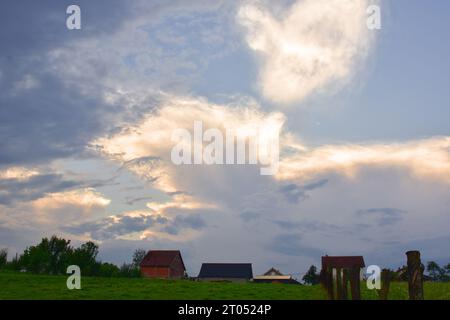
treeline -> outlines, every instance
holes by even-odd
[[[99,249],[98,245],[89,241],[76,248],[70,245],[71,241],[53,236],[49,239],[44,237],[40,243],[34,246],[27,247],[22,254],[18,254],[9,261],[7,260],[8,253],[7,249],[0,249],[0,269],[35,273],[40,274],[50,274],[55,275],[62,274],[66,274],[67,267],[71,265],[76,265],[80,267],[83,276],[118,277],[140,277],[139,265],[146,253],[144,249],[139,249],[134,252],[131,263],[125,263],[119,267],[111,263],[108,263],[97,260]]]
[[[433,261],[429,261],[426,266],[422,266],[425,272],[424,281],[444,282],[450,282],[450,263],[442,267],[437,263]],[[316,266],[312,265],[302,279],[304,284],[314,285],[319,284],[320,280],[320,275]],[[396,271],[389,270],[390,272],[390,277],[392,281],[408,281],[407,267],[403,266]]]

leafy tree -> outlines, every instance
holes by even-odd
[[[427,267],[426,269],[432,281],[441,281],[442,277],[444,276],[445,272],[436,262],[432,261],[431,261],[427,263]]]
[[[312,265],[307,272],[303,277],[302,279],[305,284],[315,285],[319,283],[319,275],[317,272],[317,267],[313,265]]]
[[[70,245],[70,240],[61,239],[53,235],[50,239],[44,237],[39,244],[35,246],[28,247],[24,252],[19,259],[19,264],[28,271],[38,273],[59,274],[64,273],[69,261],[73,249]]]
[[[139,268],[140,264],[146,255],[146,250],[142,249],[138,249],[134,251],[133,255],[132,264],[135,266],[133,267]]]
[[[427,271],[432,281],[450,281],[450,263],[443,267],[440,267],[436,262],[432,261],[429,261],[427,265]]]
[[[99,275],[100,271],[100,263],[95,260],[97,256],[99,251],[99,246],[90,241],[83,244],[78,248],[74,249],[72,254],[70,258],[70,264],[77,265],[79,266],[83,275]]]
[[[7,263],[7,258],[8,250],[6,249],[0,249],[0,269],[4,267]]]

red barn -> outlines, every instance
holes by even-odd
[[[150,250],[146,255],[142,261],[140,265],[141,274],[146,277],[159,278],[164,278],[177,279],[181,278],[185,276],[186,269],[179,250]]]

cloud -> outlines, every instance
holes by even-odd
[[[105,208],[112,202],[107,198],[93,188],[76,188],[71,190],[43,193],[32,197],[24,191],[21,199],[15,199],[15,203],[0,204],[0,211],[3,213],[0,216],[0,224],[4,223],[9,227],[13,229],[29,229],[37,232],[58,233],[62,230],[58,228],[72,223],[84,221],[98,215],[104,215]]]
[[[245,222],[250,222],[250,221],[258,219],[261,215],[260,213],[249,211],[245,211],[239,215],[241,219]]]
[[[367,167],[384,168],[389,167],[409,169],[417,178],[425,178],[450,183],[450,137],[434,137],[432,138],[399,143],[392,143],[388,142],[376,144],[357,144],[325,145],[310,149],[303,146],[299,148],[294,146],[294,150],[291,154],[281,158],[280,167],[277,178],[281,180],[307,180],[319,175],[335,173],[350,177],[354,176],[360,168]]]
[[[297,1],[281,15],[275,16],[262,1],[250,1],[240,7],[237,17],[238,21],[246,30],[246,40],[249,47],[262,57],[259,84],[263,95],[271,101],[282,104],[291,104],[299,101],[331,84],[346,82],[353,74],[358,62],[363,60],[367,54],[373,41],[373,35],[366,26],[366,10],[369,4],[367,0],[305,0]]]
[[[186,215],[180,214],[173,217],[167,216],[145,211],[133,211],[90,222],[64,227],[63,230],[71,234],[80,235],[88,235],[91,239],[103,240],[123,238],[128,239],[145,239],[154,236],[177,236],[180,231],[188,229],[195,230],[200,230],[206,227],[206,223],[200,215],[196,214]]]
[[[49,194],[81,186],[82,182],[79,181],[65,180],[61,174],[39,174],[38,171],[21,168],[10,168],[0,173],[0,204],[7,205],[13,205],[19,201],[30,201],[42,198],[48,194]]]
[[[268,246],[269,249],[276,252],[284,255],[293,256],[319,257],[324,253],[320,250],[314,247],[303,244],[303,237],[301,234],[291,233],[288,234],[282,234],[278,235],[273,238]]]
[[[267,113],[262,111],[257,103],[251,100],[240,100],[234,104],[226,105],[215,104],[201,98],[166,95],[166,99],[151,113],[144,116],[141,121],[123,127],[120,131],[109,136],[97,138],[91,142],[92,149],[97,151],[106,157],[120,162],[125,167],[150,182],[156,187],[166,192],[174,192],[186,190],[185,188],[181,188],[175,178],[179,168],[172,164],[171,157],[171,150],[177,143],[171,139],[173,134],[177,129],[185,129],[192,133],[195,121],[201,121],[203,125],[203,132],[210,128],[218,129],[225,135],[226,130],[248,137],[262,129],[269,134],[278,136],[285,119],[284,115],[278,112]]]
[[[61,207],[72,206],[77,206],[84,207],[88,209],[94,207],[105,207],[110,204],[111,200],[104,197],[98,192],[92,188],[86,188],[82,189],[46,194],[46,196],[38,199],[32,202],[33,207],[39,210],[43,210],[60,209]]]
[[[306,184],[302,186],[295,184],[291,184],[280,186],[279,191],[284,194],[287,200],[292,203],[297,203],[300,201],[305,200],[308,196],[307,191],[311,191],[315,189],[320,188],[327,184],[328,180],[326,179],[321,179],[321,180],[314,182]]]
[[[158,216],[149,215],[145,213],[132,212],[134,213],[130,213],[101,219],[93,222],[89,222],[73,226],[65,227],[62,229],[72,234],[79,235],[87,234],[90,238],[98,240],[114,239],[120,236],[143,231],[147,229],[156,223],[165,223],[166,219],[162,219]]]
[[[368,209],[362,209],[357,211],[357,215],[362,216],[375,216],[379,226],[383,226],[392,225],[402,220],[404,215],[405,211],[399,209],[393,208],[372,208]]]

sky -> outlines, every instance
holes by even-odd
[[[90,240],[100,244],[99,259],[119,264],[130,260],[134,249],[180,249],[190,275],[197,275],[202,262],[252,262],[255,275],[274,267],[299,278],[312,263],[319,266],[321,255],[363,255],[367,265],[396,268],[406,263],[406,250],[421,250],[423,260],[449,263],[450,223],[450,47],[447,34],[450,27],[450,4],[447,0],[420,1],[323,0],[175,1],[7,1],[0,7],[0,247],[8,247],[10,256],[54,234],[70,239],[74,245]],[[204,128],[241,130],[253,125],[279,137],[279,170],[273,175],[261,175],[260,165],[176,165],[171,161],[172,133],[179,128],[192,132],[195,121],[202,121]],[[73,3],[81,8],[81,30],[68,30],[66,8]],[[368,6],[380,7],[382,29],[367,28]]]

